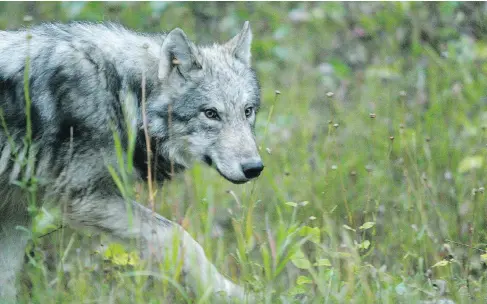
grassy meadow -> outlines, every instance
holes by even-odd
[[[205,43],[230,39],[248,19],[253,31],[253,64],[262,82],[262,105],[257,124],[258,140],[266,168],[258,179],[244,185],[234,185],[220,177],[216,171],[199,164],[157,190],[155,205],[159,213],[183,226],[203,247],[207,255],[220,271],[234,281],[262,295],[262,303],[485,303],[487,299],[487,206],[486,202],[487,112],[487,7],[485,3],[340,2],[318,3],[277,2],[165,3],[98,2],[42,3],[0,2],[0,29],[14,29],[26,24],[24,16],[31,15],[33,22],[82,20],[119,22],[135,30],[156,32],[181,27],[194,42]],[[59,210],[39,209],[21,279],[20,303],[207,303],[180,284],[180,276],[173,262],[162,263],[160,273],[148,273],[132,248],[123,248],[101,236],[93,236],[66,228],[55,230],[59,225],[54,216]],[[138,200],[148,205],[145,185],[136,185]]]

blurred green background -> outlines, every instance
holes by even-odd
[[[162,214],[180,223],[202,244],[208,256],[224,274],[248,288],[261,293],[265,303],[441,303],[485,303],[487,297],[486,272],[487,251],[486,209],[484,189],[486,179],[487,77],[486,4],[481,2],[330,2],[326,3],[286,2],[0,2],[0,29],[15,29],[25,25],[24,16],[32,16],[34,24],[46,21],[115,21],[137,31],[161,32],[180,27],[197,43],[224,42],[237,33],[245,21],[249,19],[253,32],[253,65],[261,79],[263,108],[258,121],[257,132],[266,168],[259,180],[243,186],[231,185],[211,170],[200,165],[180,176],[160,190],[157,207]],[[67,229],[38,239],[48,229],[50,221],[41,216],[34,235],[24,272],[22,301],[29,303],[159,303],[185,302],[184,297],[167,287],[167,283],[146,277],[126,278],[137,265],[117,262],[91,248],[100,244],[100,239],[87,237]],[[199,300],[189,293],[190,303]]]

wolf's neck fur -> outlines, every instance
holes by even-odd
[[[145,77],[145,101],[150,100],[151,93],[158,90],[154,90],[158,82],[158,69],[161,45],[166,35],[150,35],[137,33],[126,29],[117,25],[110,24],[106,25],[81,24],[76,28],[80,35],[96,36],[102,39],[96,39],[95,43],[104,54],[104,57],[112,62],[119,75],[123,78],[126,88],[136,95],[139,111],[141,114],[142,90],[142,78]],[[155,180],[159,182],[169,179],[175,174],[185,169],[183,165],[177,163],[170,159],[159,155],[157,145],[162,145],[168,144],[162,139],[151,138],[151,146],[152,154],[151,165],[152,175]],[[149,167],[148,169],[147,145],[143,130],[141,130],[137,136],[137,141],[134,153],[134,164],[143,179],[147,179]],[[142,118],[140,114],[138,118],[141,122]],[[143,125],[140,121],[138,125]],[[111,29],[107,31],[107,27]]]
[[[185,167],[162,156],[157,153],[157,145],[165,144],[156,141],[155,139],[151,139],[151,147],[152,153],[151,166],[152,174],[154,181],[161,183],[165,180],[170,180],[174,174],[184,171]],[[147,146],[143,132],[143,130],[141,130],[138,135],[134,153],[134,165],[137,169],[141,178],[146,181],[148,177],[148,169]]]
[[[166,35],[150,35],[137,33],[126,29],[117,25],[108,25],[109,28],[113,27],[113,31],[107,31],[107,25],[80,24],[78,30],[80,35],[95,35],[104,38],[95,40],[100,50],[104,53],[104,57],[112,62],[118,74],[123,78],[124,88],[134,94],[137,101],[139,126],[142,126],[141,108],[142,98],[142,78],[145,77],[145,101],[150,100],[152,92],[157,92],[156,86],[159,82],[158,75],[158,68],[161,45]],[[166,157],[161,156],[158,152],[163,145],[167,144],[164,138],[159,139],[151,138],[151,148],[152,152],[151,167],[153,178],[158,182],[162,182],[167,179],[171,179],[173,175],[185,169],[185,167]],[[146,180],[148,175],[148,167],[147,144],[145,138],[144,131],[141,129],[137,135],[137,140],[134,153],[134,164],[138,171],[141,178]],[[104,44],[99,44],[101,40]]]

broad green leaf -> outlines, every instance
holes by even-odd
[[[432,267],[443,267],[448,265],[449,263],[450,265],[450,262],[446,260],[441,260],[443,261],[440,261],[433,265]]]
[[[296,281],[296,284],[300,285],[307,284],[311,284],[314,282],[311,279],[305,276],[299,276]]]
[[[349,226],[344,224],[343,227],[344,228],[348,230],[356,232],[356,229],[354,229]]]
[[[289,290],[289,295],[292,296],[298,295],[300,294],[304,294],[306,293],[305,289],[301,286],[299,285],[295,285],[294,287]]]
[[[330,259],[318,259],[314,265],[315,266],[325,266],[330,267],[331,265],[330,261],[328,260]]]
[[[313,227],[305,226],[303,227],[302,227],[299,233],[300,233],[300,236],[307,237],[308,237],[311,242],[318,244],[320,243],[320,229],[317,227]]]
[[[297,205],[297,203],[293,202],[286,202],[285,204],[289,206],[296,207]]]
[[[481,255],[480,256],[482,262],[487,262],[487,253],[485,253]]]
[[[375,222],[367,222],[365,223],[361,226],[358,228],[361,230],[366,230],[371,228],[375,226]]]
[[[292,263],[298,268],[303,269],[309,269],[311,267],[311,263],[306,259],[291,259]]]
[[[309,269],[311,266],[311,264],[307,258],[301,250],[298,250],[293,256],[291,259],[292,263],[298,268],[303,269]]]
[[[139,258],[136,252],[127,252],[123,246],[123,245],[116,243],[111,243],[108,247],[104,254],[105,259],[110,260],[114,264],[122,266],[131,265],[131,266],[135,265],[139,262]]]
[[[358,245],[359,249],[362,249],[366,250],[368,249],[370,245],[370,241],[368,240],[366,240],[364,241]]]
[[[45,209],[41,207],[41,212],[40,212],[36,215],[33,227],[33,231],[38,234],[45,234],[50,232],[58,228],[59,226],[56,221],[56,218],[49,212]]]

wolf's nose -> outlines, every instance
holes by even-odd
[[[256,161],[258,162],[251,162],[243,164],[242,165],[242,170],[246,178],[250,179],[259,176],[264,167],[263,163],[260,161]]]

